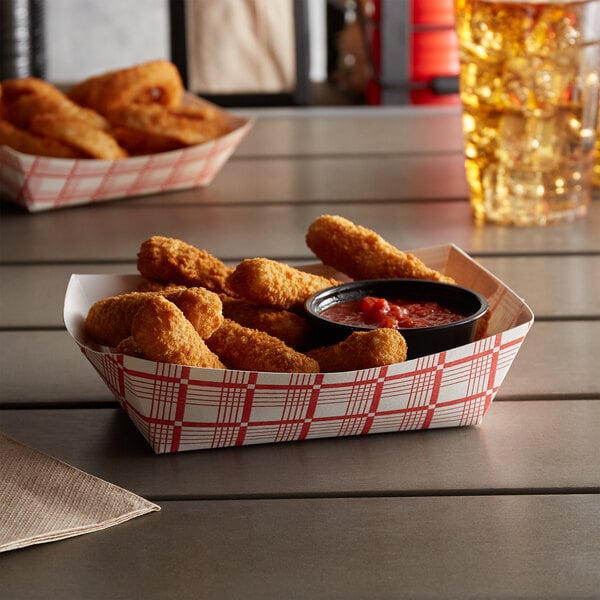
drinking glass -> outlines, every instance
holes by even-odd
[[[466,175],[470,190],[470,199],[475,221],[519,226],[542,225],[573,220],[586,214],[590,202],[597,122],[600,70],[600,0],[528,1],[455,0],[456,23],[460,52],[460,87],[462,104]]]

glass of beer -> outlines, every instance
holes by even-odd
[[[591,194],[600,82],[600,0],[527,1],[455,0],[456,22],[460,51],[460,90],[463,107],[463,128],[465,148],[465,166],[474,218],[477,223],[489,222],[504,225],[529,226],[569,221],[586,214]]]

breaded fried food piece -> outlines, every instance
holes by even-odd
[[[148,299],[135,314],[132,325],[132,336],[135,344],[146,358],[155,361],[198,367],[215,368],[225,368],[223,364],[219,359],[209,348],[180,309],[176,305],[160,295],[156,295]]]
[[[18,152],[39,156],[43,156],[59,158],[67,158],[72,159],[82,157],[82,154],[75,149],[59,141],[45,137],[36,135],[16,127],[7,121],[0,119],[0,146],[6,145]]]
[[[201,287],[194,288],[166,290],[160,294],[181,309],[185,316],[190,322],[201,338],[206,339],[212,335],[221,325],[223,321],[222,302],[219,295]]]
[[[222,296],[224,318],[228,318],[246,327],[263,331],[281,340],[292,348],[300,351],[310,346],[313,330],[307,319],[288,310],[254,305],[242,299]]]
[[[131,326],[135,315],[141,306],[148,298],[148,293],[131,292],[98,300],[89,309],[84,322],[84,330],[86,335],[98,344],[111,347],[115,347],[124,339],[131,335]]]
[[[262,331],[245,327],[229,319],[225,319],[222,325],[206,342],[209,348],[231,369],[270,372],[291,372],[306,373],[319,372],[319,366],[316,361],[289,347],[282,341]]]
[[[454,283],[453,279],[427,267],[422,261],[412,254],[403,252],[385,240],[374,231],[358,225],[343,217],[332,215],[321,215],[309,226],[306,236],[306,244],[324,264],[331,266],[355,280],[387,278],[407,278],[426,279],[450,283]]]
[[[405,339],[397,330],[388,328],[373,329],[375,330],[353,332],[348,338],[336,344],[308,351],[307,355],[318,362],[322,372],[334,372],[358,370],[377,367],[405,361],[407,356],[407,345]]]
[[[233,268],[227,266],[221,261],[204,250],[199,249],[181,240],[160,236],[153,236],[142,243],[137,258],[137,268],[144,277],[152,281],[162,283],[172,283],[188,286],[200,286],[217,293],[229,293],[227,282],[228,276],[233,272]]]
[[[193,107],[177,107],[168,109],[159,104],[144,105],[124,104],[112,109],[106,114],[111,123],[117,126],[128,128],[164,138],[174,140],[186,146],[203,143],[220,136],[228,132],[225,121],[219,118],[216,109],[210,106]]]
[[[91,77],[79,83],[68,91],[67,96],[79,105],[91,108],[104,115],[119,106],[136,104],[151,105],[155,103],[170,107],[178,106],[181,101],[184,89],[181,77],[177,68],[174,64],[166,60],[159,59],[122,69],[115,70]]]
[[[163,296],[172,302],[182,310],[185,316],[202,338],[208,338],[221,324],[223,319],[221,299],[218,295],[203,288],[175,288],[157,292],[133,292],[106,298],[95,302],[89,310],[85,320],[84,327],[86,334],[98,344],[115,347],[124,339],[131,335],[133,319],[138,311],[148,299],[157,296]]]
[[[114,160],[126,158],[128,154],[109,133],[92,126],[87,122],[78,118],[56,114],[45,113],[34,116],[29,127],[32,133],[48,137],[59,141],[74,148],[83,153],[85,157],[105,160]]]
[[[235,294],[256,305],[269,306],[285,309],[295,309],[301,307],[307,298],[312,294],[320,290],[341,283],[336,280],[305,272],[283,263],[265,258],[249,258],[239,263],[228,279],[228,284]]]
[[[130,155],[136,156],[166,152],[184,147],[184,144],[175,139],[163,135],[155,134],[124,126],[116,126],[111,129],[111,134],[117,141]]]
[[[2,112],[12,124],[22,129],[27,129],[36,115],[50,113],[72,118],[77,118],[86,122],[92,127],[105,130],[109,128],[109,122],[94,110],[82,107],[71,100],[53,85],[41,79],[32,77],[25,77],[5,80],[2,83],[3,92],[2,97]]]
[[[115,353],[120,353],[138,358],[146,358],[133,337],[134,336],[129,336],[121,341],[115,348]]]

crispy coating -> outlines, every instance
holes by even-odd
[[[433,280],[454,283],[452,279],[428,267],[414,255],[401,251],[385,240],[374,231],[355,224],[341,216],[321,215],[309,227],[306,237],[306,244],[324,264],[331,266],[355,280],[402,277]]]
[[[320,290],[341,283],[336,280],[305,272],[283,263],[264,258],[249,258],[239,263],[228,279],[228,284],[235,294],[256,305],[269,306],[285,309],[296,309],[302,306],[306,299],[312,294]]]
[[[84,330],[86,335],[100,345],[115,347],[124,339],[131,335],[131,326],[134,316],[148,296],[146,293],[133,292],[101,299],[94,303],[88,311],[84,324]]]
[[[405,339],[397,330],[388,328],[381,328],[368,331],[360,331],[352,333],[348,338],[336,344],[308,351],[307,355],[318,362],[322,372],[334,372],[367,369],[405,361],[407,356],[407,345]]]
[[[30,126],[32,133],[48,137],[59,141],[83,152],[85,156],[92,158],[110,160],[122,159],[127,157],[127,153],[110,134],[104,131],[91,126],[85,121],[78,118],[67,117],[60,115],[46,113],[34,116]]]
[[[103,115],[107,115],[112,109],[122,105],[142,104],[146,105],[157,103],[166,106],[176,106],[180,104],[183,93],[183,85],[180,74],[174,64],[165,60],[155,60],[127,68],[112,71],[89,78],[70,89],[67,96],[79,105],[91,108]]]
[[[138,156],[170,151],[181,148],[185,145],[175,139],[162,135],[154,134],[129,127],[121,126],[116,126],[111,129],[111,134],[124,149],[132,156]]]
[[[133,337],[134,336],[130,336],[122,340],[115,348],[115,353],[120,353],[138,358],[146,358]]]
[[[3,91],[2,98],[2,112],[12,124],[22,129],[27,129],[37,114],[51,113],[71,118],[77,118],[87,123],[92,127],[100,129],[108,129],[109,125],[106,119],[95,111],[80,106],[71,100],[53,85],[43,80],[32,77],[4,80],[2,84]]]
[[[181,285],[204,287],[214,292],[229,293],[227,279],[233,269],[227,266],[221,261],[207,252],[177,239],[160,236],[153,236],[142,243],[137,258],[137,266],[140,273],[149,280],[161,283],[173,283]]]
[[[59,141],[45,137],[36,135],[24,130],[18,128],[6,121],[0,119],[0,145],[6,145],[21,153],[50,157],[75,159],[83,155],[75,149]]]
[[[2,142],[24,153],[65,158],[115,159],[166,152],[209,141],[232,131],[228,115],[217,106],[184,97],[183,83],[176,65],[166,60],[155,60],[91,77],[76,85],[66,95],[49,82],[34,77],[14,78],[0,82],[0,117],[18,130],[2,130]],[[69,153],[54,141],[46,143],[46,139],[59,141],[73,151]]]
[[[135,344],[148,360],[199,367],[216,368],[225,368],[223,364],[215,354],[210,350],[180,309],[176,305],[160,295],[156,295],[148,299],[135,314],[132,325],[132,334]]]
[[[167,108],[160,104],[154,104],[135,104],[121,105],[112,109],[106,113],[110,122],[117,126],[126,127],[135,131],[142,131],[166,140],[172,140],[186,146],[203,143],[229,132],[225,121],[220,118],[216,109],[210,106],[187,106]]]
[[[307,319],[295,313],[282,309],[254,305],[242,299],[222,296],[224,318],[228,318],[246,327],[263,331],[275,337],[280,339],[290,347],[300,351],[310,346],[312,335],[312,328]]]
[[[222,302],[218,295],[202,287],[197,287],[180,290],[176,289],[163,291],[161,295],[171,301],[182,310],[186,318],[190,321],[194,328],[203,339],[210,337],[221,325],[223,321]]]
[[[202,338],[208,338],[221,324],[223,319],[221,300],[218,295],[203,288],[174,288],[156,292],[133,292],[102,299],[92,305],[85,319],[84,328],[87,335],[97,343],[106,346],[115,347],[124,339],[131,335],[133,321],[136,314],[147,300],[158,295],[165,297],[181,309],[188,320]]]
[[[287,372],[310,373],[319,371],[319,366],[316,361],[286,345],[283,341],[270,335],[265,332],[245,327],[229,319],[225,319],[221,326],[207,341],[208,347],[231,369],[271,372]]]

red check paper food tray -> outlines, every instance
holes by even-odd
[[[89,308],[96,300],[134,289],[141,280],[138,275],[72,275],[65,297],[64,318],[68,330],[118,401],[156,453],[355,435],[480,424],[533,322],[533,313],[526,304],[499,280],[454,245],[450,245],[414,251],[425,263],[454,277],[458,283],[481,292],[488,299],[491,309],[488,336],[484,339],[440,353],[385,367],[350,372],[319,374],[289,374],[210,369],[164,364],[102,351],[88,344],[83,333],[83,322]]]
[[[205,143],[167,152],[118,160],[79,160],[51,158],[22,154],[6,146],[0,146],[0,191],[3,197],[26,208],[30,212],[35,212],[114,199],[209,185],[252,126],[254,121],[226,113],[232,129],[228,134]]]

